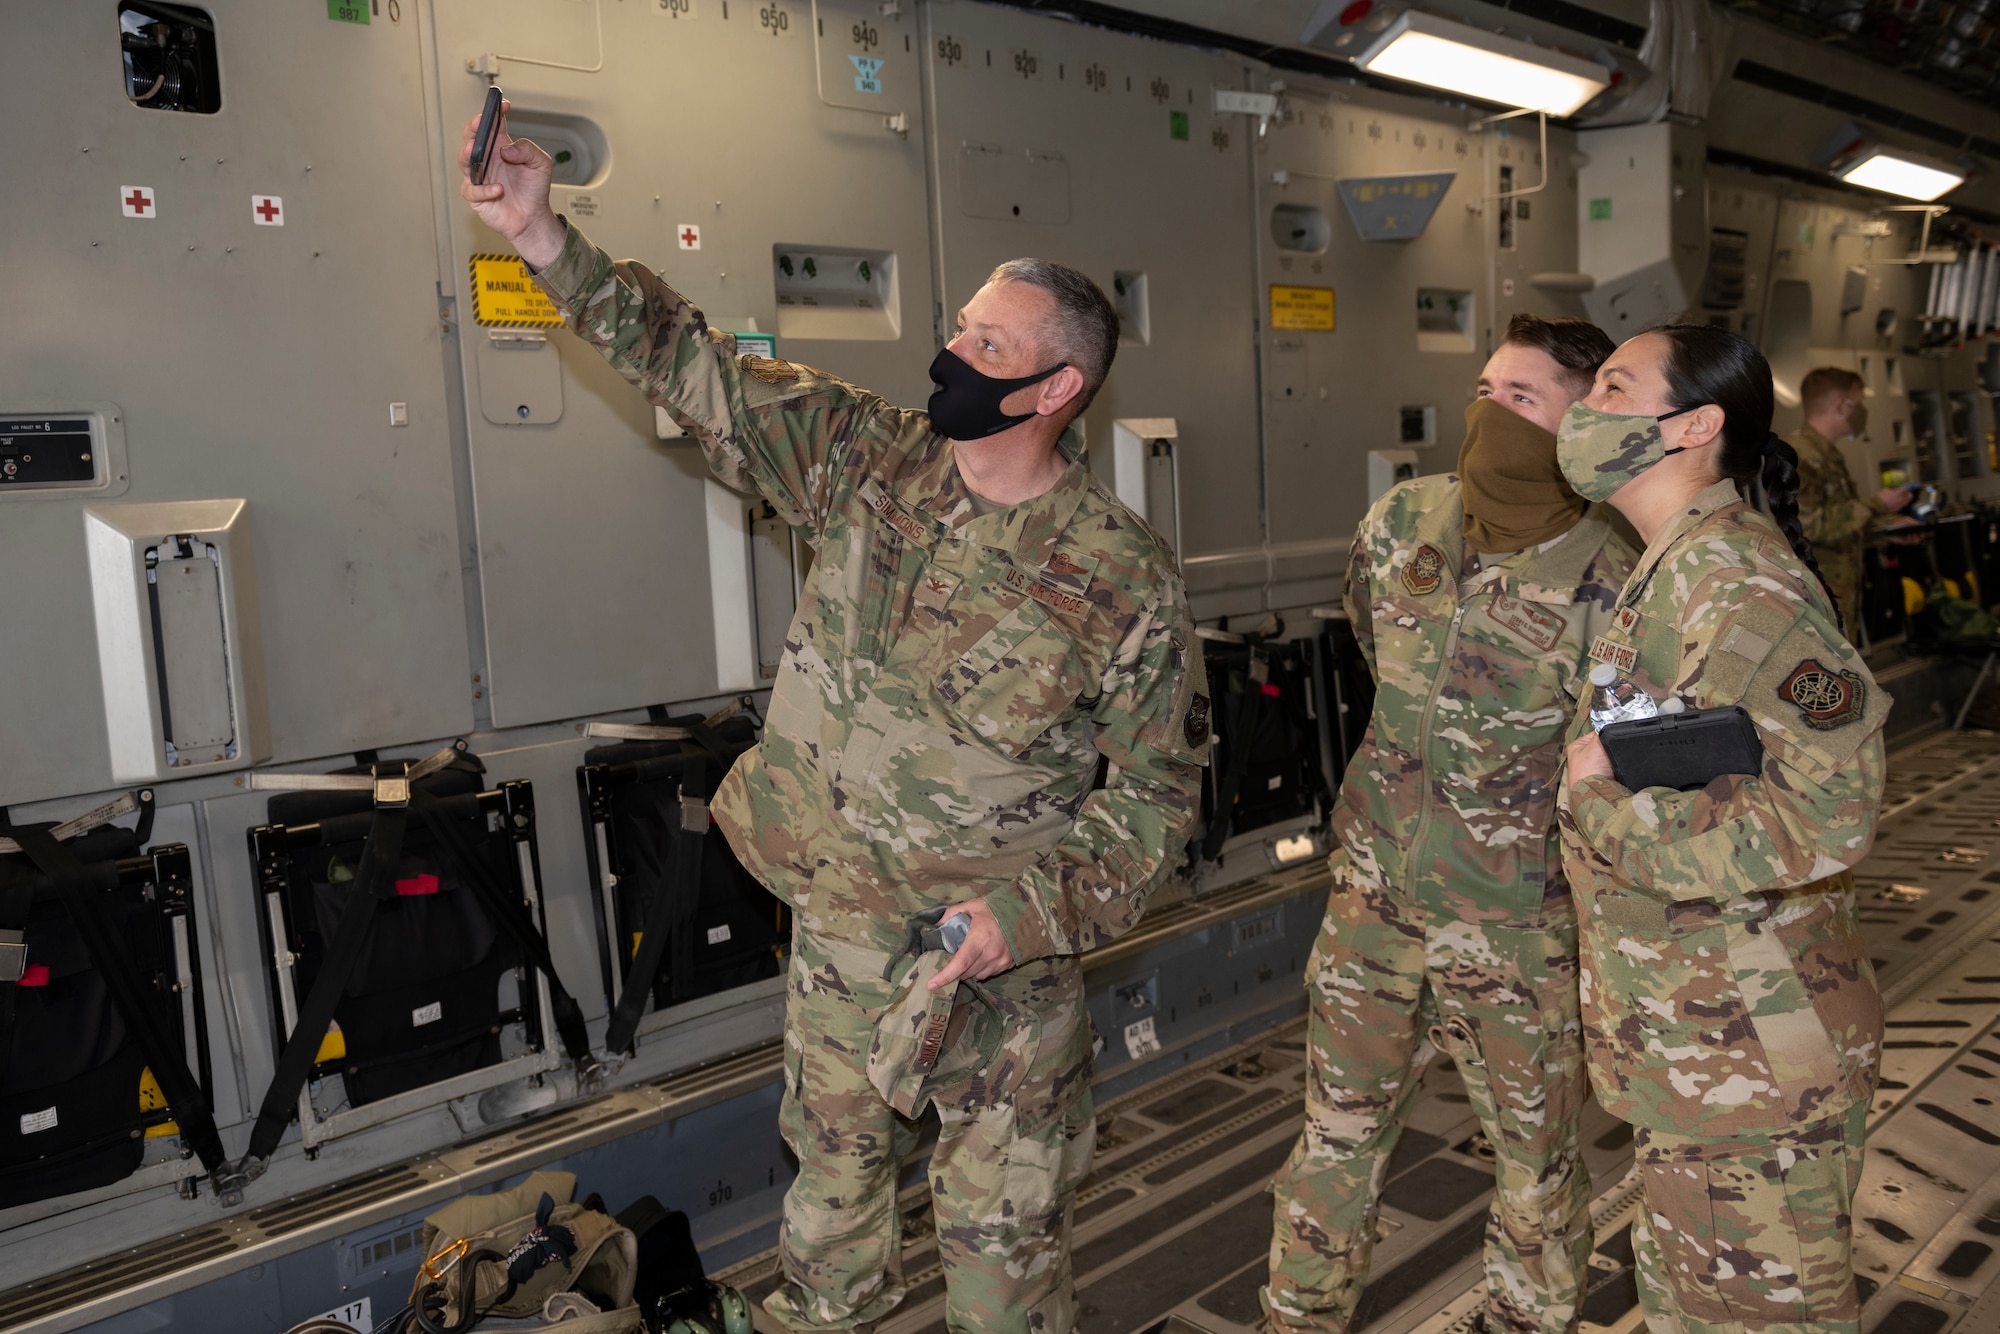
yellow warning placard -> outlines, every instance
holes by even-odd
[[[546,328],[559,326],[563,321],[556,307],[534,283],[523,260],[514,255],[474,254],[470,261],[473,314],[476,323],[483,326]]]
[[[1331,288],[1305,286],[1271,285],[1270,290],[1270,327],[1275,330],[1333,331],[1336,327],[1335,291]]]

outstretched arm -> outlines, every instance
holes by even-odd
[[[890,408],[836,379],[782,362],[737,355],[734,336],[709,329],[701,312],[657,275],[635,261],[616,262],[553,212],[549,203],[552,160],[532,142],[508,137],[503,114],[484,184],[474,185],[468,173],[476,121],[468,122],[459,164],[467,174],[460,191],[485,223],[513,243],[574,333],[593,345],[612,367],[676,419],[700,443],[712,472],[728,486],[762,494],[790,522],[818,532],[831,505],[833,489],[848,447],[862,442],[868,418]]]

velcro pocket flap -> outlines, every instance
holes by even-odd
[[[1039,603],[1022,602],[947,667],[935,682],[936,693],[966,729],[1011,755],[1018,755],[1057,723],[1075,703],[1087,684],[1080,674],[1081,654]]]

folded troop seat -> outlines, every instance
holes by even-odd
[[[280,1019],[278,1067],[233,1186],[256,1176],[295,1115],[307,1147],[409,1110],[468,1095],[560,1066],[556,1043],[583,1069],[595,1069],[580,1011],[555,972],[549,952],[540,890],[532,788],[525,780],[485,788],[479,759],[449,748],[413,765],[384,762],[331,775],[257,774],[255,786],[289,788],[269,800],[270,823],[247,832],[260,897],[274,1007]]]
[[[8,825],[0,816],[0,1209],[131,1182],[129,1188],[185,1181],[221,1165],[222,1149],[214,1121],[189,849],[179,842],[148,848],[153,815],[153,794],[141,790],[63,824]],[[134,811],[140,816],[134,830],[107,822]]]
[[[657,724],[591,724],[589,734],[615,741],[588,751],[578,776],[587,858],[596,905],[606,995],[612,1007],[604,1048],[613,1053],[630,1050],[649,1001],[656,1011],[778,975],[789,943],[790,911],[744,869],[708,815],[708,801],[734,761],[757,742],[757,727],[738,705],[711,716],[668,718]]]
[[[1212,762],[1204,772],[1203,808],[1204,830],[1198,849],[1203,863],[1216,863],[1241,841],[1268,845],[1248,864],[1251,870],[1269,870],[1280,864],[1272,840],[1284,833],[1312,831],[1323,824],[1331,803],[1326,750],[1322,743],[1313,640],[1278,640],[1273,637],[1201,631],[1210,691],[1214,700],[1215,738]],[[1314,838],[1296,844],[1310,852],[1319,846]]]

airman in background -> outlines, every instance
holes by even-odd
[[[1329,907],[1307,971],[1309,1012],[1306,1129],[1277,1180],[1270,1280],[1262,1299],[1272,1330],[1348,1330],[1367,1277],[1387,1167],[1428,1062],[1440,1048],[1454,1060],[1495,1157],[1496,1192],[1486,1236],[1487,1329],[1525,1333],[1574,1329],[1591,1239],[1588,1174],[1576,1142],[1587,1089],[1578,1012],[1576,924],[1554,829],[1554,788],[1564,725],[1586,686],[1587,653],[1635,559],[1604,513],[1576,496],[1557,470],[1554,428],[1613,344],[1586,321],[1517,317],[1481,376],[1456,474],[1419,478],[1391,489],[1364,518],[1348,562],[1345,608],[1378,687],[1370,726],[1339,791]]]
[[[1839,367],[1822,367],[1809,372],[1799,388],[1806,422],[1790,441],[1797,457],[1799,519],[1848,635],[1860,637],[1860,596],[1865,538],[1885,517],[1908,507],[1912,494],[1900,488],[1887,488],[1863,497],[1836,442],[1845,437],[1863,435],[1866,429],[1865,381],[1858,373]]]

